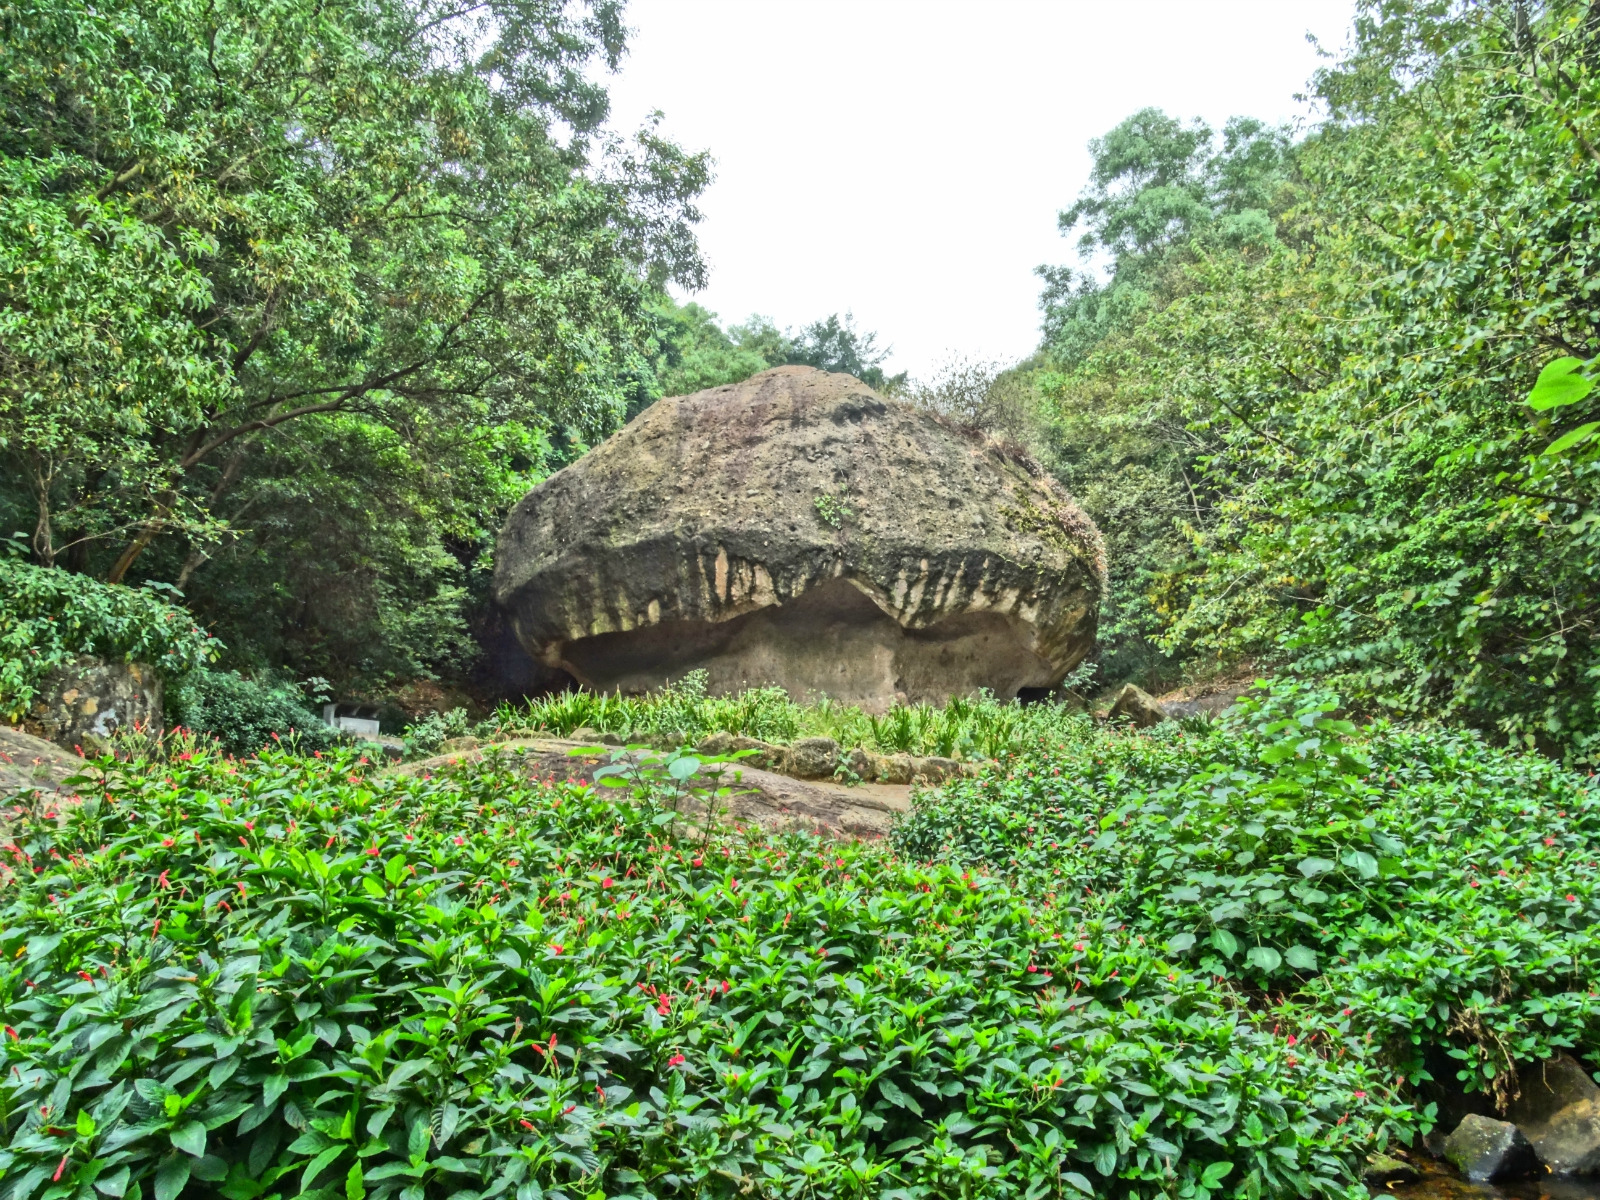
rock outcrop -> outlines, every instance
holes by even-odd
[[[1160,702],[1132,683],[1128,683],[1119,691],[1107,715],[1107,719],[1114,722],[1121,721],[1130,723],[1135,728],[1149,728],[1170,718]]]
[[[60,746],[100,753],[110,748],[112,735],[118,730],[137,727],[160,731],[163,726],[163,683],[159,672],[145,664],[111,661],[85,656],[51,672],[41,686],[41,695],[27,716],[26,726]]]
[[[851,376],[783,366],[738,384],[658,402],[600,447],[544,482],[517,505],[498,541],[494,592],[521,642],[538,661],[597,689],[639,692],[704,667],[713,693],[772,683],[801,699],[813,692],[878,711],[895,702],[938,701],[987,687],[1003,698],[1056,685],[1091,648],[1105,572],[1100,537],[1089,519],[1031,463],[910,405],[884,399]]]
[[[1540,1172],[1539,1162],[1529,1141],[1514,1124],[1475,1114],[1468,1114],[1444,1143],[1444,1156],[1470,1181],[1478,1183],[1506,1181],[1533,1177]]]

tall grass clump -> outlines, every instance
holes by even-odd
[[[821,695],[805,705],[794,702],[782,687],[754,688],[727,696],[709,695],[703,669],[657,691],[635,697],[576,690],[530,701],[520,706],[503,705],[494,718],[502,730],[546,731],[565,738],[582,727],[628,739],[694,744],[719,731],[780,744],[811,736],[829,736],[845,748],[857,747],[888,754],[994,759],[1053,738],[1080,738],[1088,727],[1087,719],[1071,705],[1059,702],[1026,705],[999,701],[989,694],[953,698],[945,705],[896,705],[879,717]]]

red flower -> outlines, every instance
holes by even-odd
[[[170,838],[165,838],[161,843],[163,847],[169,848],[174,845],[174,839]]]
[[[698,868],[702,865],[702,859],[698,856],[692,859],[692,866]]]
[[[524,1128],[531,1131],[535,1128],[532,1123],[524,1119],[519,1120],[519,1124]]]
[[[1577,899],[1575,895],[1576,894],[1568,893],[1565,898],[1568,903],[1576,903]]]
[[[610,889],[613,885],[613,881],[611,877],[607,877],[602,880],[602,889]]]
[[[376,844],[366,849],[366,855],[375,857],[380,854],[380,849]]]
[[[59,1181],[69,1160],[69,1154],[64,1154],[52,1178],[52,1182]]]
[[[20,1041],[20,1037],[15,1029],[9,1025],[5,1025],[4,1028],[5,1033],[11,1037],[15,1041]]]
[[[562,944],[551,942],[548,947],[554,955],[559,955],[563,953],[564,947]]]
[[[247,831],[254,831],[255,825],[254,821],[245,821],[245,827]]]
[[[79,977],[86,981],[92,981],[92,975],[88,972],[80,970],[77,973]]]
[[[1363,1090],[1357,1090],[1353,1092],[1353,1097],[1357,1100],[1365,1100],[1367,1097],[1367,1093]]]
[[[1547,837],[1543,839],[1543,843],[1547,846],[1553,846],[1557,841],[1552,837]]]
[[[463,837],[459,836],[454,837],[453,841],[455,845],[460,846],[464,845],[464,841]]]
[[[685,1057],[680,1053],[670,1057],[667,1063],[668,1068],[685,1064]]]

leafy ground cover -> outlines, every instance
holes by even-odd
[[[707,695],[705,671],[694,671],[666,688],[637,697],[571,690],[518,705],[503,705],[491,722],[500,730],[549,731],[564,737],[583,727],[623,738],[693,744],[718,731],[784,744],[811,735],[831,737],[846,749],[857,746],[881,752],[991,759],[1075,727],[1082,719],[1080,710],[1062,703],[1028,705],[999,701],[986,694],[977,698],[953,697],[943,708],[927,704],[897,705],[879,717],[822,696],[810,704],[796,704],[782,687],[753,688],[731,696]]]
[[[1082,727],[1076,739],[1038,743],[983,779],[956,783],[924,801],[892,836],[904,855],[996,870],[1032,894],[1071,900],[1106,923],[1124,923],[1196,970],[1248,990],[1283,1013],[1322,1014],[1415,1084],[1423,1078],[1423,1046],[1449,1046],[1466,1087],[1504,1094],[1510,1085],[1508,1066],[1568,1049],[1600,1064],[1600,865],[1600,810],[1591,779],[1536,756],[1494,749],[1474,735],[1378,725],[1360,732],[1332,715],[1337,699],[1303,686],[1281,685],[1215,725],[1130,737]]]
[[[100,763],[89,801],[63,817],[19,815],[0,900],[3,1181],[11,1200],[176,1197],[191,1181],[231,1200],[296,1194],[347,1198],[687,1196],[1351,1196],[1359,1151],[1409,1129],[1410,1117],[1353,1030],[1324,1020],[1295,1040],[1278,1015],[1255,1015],[1210,974],[1169,963],[1135,927],[955,865],[911,861],[882,844],[843,845],[682,824],[648,777],[616,791],[529,778],[502,755],[437,778],[384,777],[349,755],[232,760],[195,747],[165,762]]]

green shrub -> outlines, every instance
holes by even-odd
[[[1539,1059],[1569,1047],[1600,1064],[1600,869],[1594,860],[1600,813],[1590,780],[1540,757],[1491,748],[1474,735],[1377,725],[1361,734],[1330,715],[1338,700],[1301,685],[1281,684],[1215,723],[1140,736],[1106,732],[1036,748],[980,780],[960,783],[923,798],[891,836],[904,854],[996,869],[1037,894],[1076,893],[1104,920],[1123,922],[1205,973],[1276,993],[1297,993],[1296,1003],[1373,1038],[1418,1079],[1423,1044],[1450,1047],[1467,1087],[1494,1090],[1514,1060]]]
[[[151,590],[102,583],[88,577],[0,556],[0,718],[15,721],[28,711],[46,674],[84,654],[112,660],[149,663],[171,676],[190,671],[215,658],[222,646],[197,626],[188,611],[163,600]]]
[[[879,846],[684,829],[647,781],[629,794],[530,778],[506,755],[428,779],[372,775],[346,751],[318,760],[273,753],[235,762],[195,749],[160,764],[102,762],[106,777],[64,821],[29,825],[10,854],[14,877],[0,892],[0,1003],[8,1021],[0,1094],[11,1196],[175,1196],[188,1180],[203,1180],[230,1200],[275,1194],[576,1200],[588,1196],[1082,1197],[1349,1196],[1358,1155],[1407,1123],[1381,1081],[1334,1027],[1304,1050],[1203,978],[1162,962],[1134,935],[950,867],[908,864]]]
[[[337,736],[307,704],[301,693],[289,683],[273,679],[254,679],[232,672],[197,670],[186,676],[170,694],[169,721],[201,735],[215,739],[227,753],[246,756],[288,738],[302,750],[318,750],[332,745]]]

